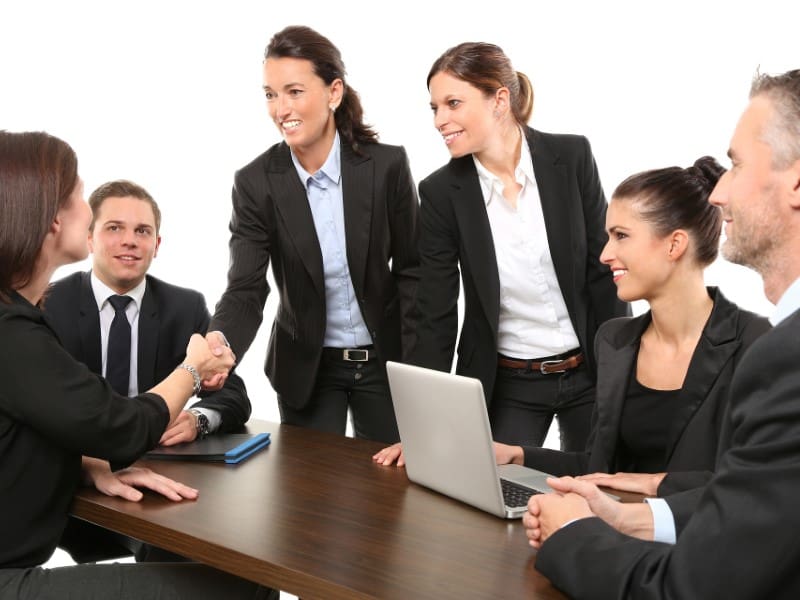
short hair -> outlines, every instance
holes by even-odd
[[[426,83],[429,89],[431,80],[438,72],[444,72],[464,81],[482,91],[487,97],[492,95],[503,86],[509,90],[513,117],[521,125],[525,125],[529,120],[532,113],[534,96],[532,85],[526,75],[514,69],[510,60],[499,46],[482,42],[466,42],[446,50],[433,64],[429,72]]]
[[[771,100],[775,111],[774,118],[767,124],[765,132],[765,141],[771,147],[773,154],[773,167],[780,169],[786,168],[800,157],[800,69],[795,69],[782,74],[774,76],[757,72],[751,84],[750,99],[759,96],[765,96]]]
[[[702,266],[710,265],[717,258],[722,224],[721,210],[709,202],[710,195],[725,170],[713,157],[705,156],[698,160],[689,168],[671,167],[646,171],[628,177],[617,187],[612,196],[613,200],[630,200],[642,219],[650,224],[657,236],[663,237],[678,229],[685,229],[693,235],[695,260]]]
[[[146,202],[151,206],[154,215],[156,234],[159,234],[161,222],[161,213],[158,205],[152,196],[141,186],[129,180],[114,180],[101,185],[92,192],[88,201],[92,211],[92,221],[90,225],[90,230],[94,229],[95,221],[102,205],[107,198],[114,197],[133,197]]]
[[[0,130],[0,240],[0,300],[9,303],[12,292],[28,284],[33,276],[43,243],[60,209],[66,206],[78,183],[78,161],[74,150],[64,141],[44,132],[25,132],[15,133]]]

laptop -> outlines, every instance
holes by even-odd
[[[407,475],[411,481],[500,517],[512,519],[521,517],[526,511],[527,501],[531,495],[553,491],[546,484],[547,473],[517,465],[496,465],[492,438],[482,386],[479,380],[406,364],[388,361],[386,365],[390,388],[405,458]]]

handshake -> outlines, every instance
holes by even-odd
[[[222,388],[230,371],[236,363],[236,357],[222,333],[217,331],[211,331],[204,337],[198,334],[193,334],[187,346],[185,362],[195,367],[201,378],[203,390],[214,391]]]

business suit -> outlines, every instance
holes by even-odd
[[[800,521],[797,500],[800,490],[800,410],[800,311],[795,312],[753,343],[741,361],[731,382],[730,419],[730,448],[721,455],[717,468],[688,524],[674,546],[642,541],[620,534],[595,517],[578,521],[554,533],[539,551],[535,566],[571,597],[594,598],[646,597],[651,598],[797,598],[800,594],[800,545],[796,544]]]
[[[488,404],[491,405],[497,370],[498,327],[500,310],[500,283],[494,242],[478,175],[471,154],[452,160],[420,183],[420,239],[421,275],[418,293],[419,323],[417,344],[412,357],[414,363],[449,372],[454,354],[458,321],[459,268],[464,291],[464,317],[458,347],[456,373],[480,379]],[[580,136],[547,134],[525,127],[526,142],[529,146],[553,265],[571,322],[587,360],[585,368],[593,380],[595,367],[591,345],[598,326],[609,318],[630,314],[627,305],[618,300],[609,269],[598,260],[607,239],[605,228],[606,201],[588,141]],[[588,434],[588,412],[585,427]]]
[[[725,413],[729,398],[731,378],[742,356],[752,343],[770,327],[767,319],[739,308],[725,298],[717,288],[708,288],[714,305],[691,359],[681,391],[681,403],[670,424],[664,455],[666,476],[659,489],[659,495],[665,495],[700,485],[709,478],[714,468]],[[558,476],[625,470],[619,456],[620,426],[630,381],[635,368],[640,340],[651,322],[651,312],[636,317],[610,320],[601,326],[595,343],[598,362],[597,396],[591,435],[585,451],[568,453],[540,448],[525,448],[525,464]]]
[[[216,308],[210,329],[223,331],[237,356],[241,358],[249,347],[263,318],[263,309],[269,290],[266,274],[270,261],[279,296],[279,303],[272,327],[265,366],[266,374],[277,393],[281,409],[292,413],[314,408],[313,392],[322,360],[327,318],[323,259],[305,189],[294,166],[288,145],[281,141],[236,173],[233,190],[228,286]],[[385,385],[384,361],[400,360],[411,344],[415,333],[412,318],[418,266],[416,240],[417,199],[405,152],[401,147],[378,144],[360,144],[358,155],[344,142],[341,146],[341,181],[343,197],[347,263],[359,307],[377,353],[380,376]],[[387,393],[387,413],[382,420],[391,420],[391,429],[397,431]]]

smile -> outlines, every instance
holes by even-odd
[[[612,271],[613,279],[613,281],[616,282],[621,278],[627,273],[627,269],[616,269]]]
[[[446,144],[449,145],[458,137],[463,133],[463,130],[460,131],[452,132],[451,133],[443,134],[443,138]]]
[[[281,123],[281,127],[285,129],[293,129],[299,126],[300,126],[301,122],[300,120],[287,120],[289,121],[284,121]]]

